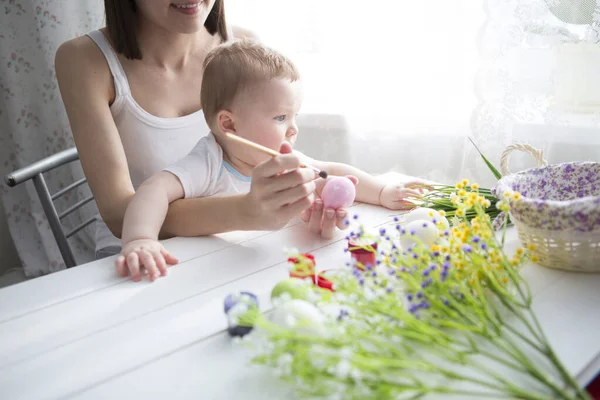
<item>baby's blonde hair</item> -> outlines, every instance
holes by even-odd
[[[201,91],[201,103],[207,123],[212,129],[215,118],[220,111],[230,109],[237,96],[250,85],[275,78],[282,78],[297,81],[300,77],[295,65],[286,57],[278,52],[253,40],[244,39],[234,41],[220,45],[211,51],[207,56],[204,62],[204,70]]]

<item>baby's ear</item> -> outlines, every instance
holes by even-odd
[[[233,115],[232,113],[226,110],[218,112],[217,119],[218,128],[223,134],[228,132],[232,133],[236,133]]]

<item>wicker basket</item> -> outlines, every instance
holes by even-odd
[[[511,219],[514,223],[523,246],[535,245],[534,253],[539,259],[538,264],[555,269],[584,272],[600,272],[600,163],[592,162],[575,162],[556,164],[548,166],[541,151],[527,145],[517,144],[506,147],[501,157],[501,168],[503,176],[493,190],[499,198],[509,189],[521,193],[522,197],[518,200],[511,199]],[[509,154],[516,150],[523,151],[535,156],[539,168],[533,168],[511,175],[508,169]]]

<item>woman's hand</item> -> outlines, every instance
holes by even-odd
[[[311,206],[315,198],[316,185],[314,181],[317,177],[313,170],[306,168],[300,168],[300,160],[297,155],[291,154],[291,146],[287,142],[282,145],[280,151],[281,155],[268,160],[253,168],[251,188],[244,201],[246,212],[251,218],[253,228],[269,230],[279,229],[286,225],[289,221]]]
[[[336,210],[329,208],[325,210],[323,202],[319,197],[311,206],[311,207],[302,212],[301,216],[302,220],[306,223],[310,231],[320,236],[324,239],[331,239],[335,233],[336,227],[343,230],[349,226],[346,223],[348,212],[346,209],[342,208]],[[316,191],[319,196],[327,180],[317,180]],[[355,185],[358,183],[358,179],[353,176],[347,176]]]
[[[141,277],[141,268],[145,268],[152,282],[160,276],[165,276],[167,273],[167,266],[176,264],[179,260],[169,252],[164,247],[158,240],[146,239],[138,239],[125,244],[120,255],[115,262],[116,271],[118,275],[124,277],[130,274],[134,281],[140,281]]]

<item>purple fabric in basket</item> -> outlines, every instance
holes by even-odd
[[[512,218],[530,227],[551,230],[566,230],[584,232],[589,232],[600,229],[600,163],[592,162],[573,162],[552,165],[540,168],[534,168],[503,177],[492,191],[500,199],[507,190],[519,192],[522,196],[520,200],[510,200]]]

